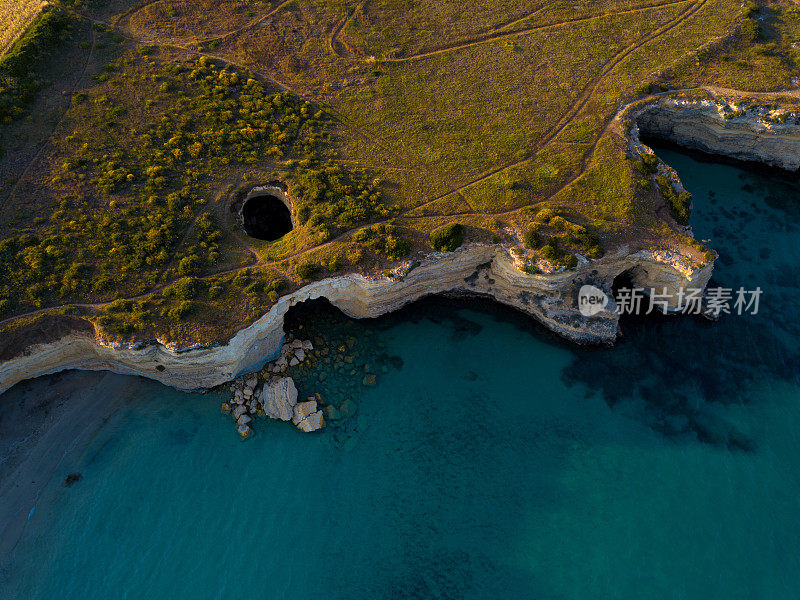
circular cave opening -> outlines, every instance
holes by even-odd
[[[242,207],[243,226],[247,235],[261,240],[272,241],[279,239],[293,229],[293,225],[290,210],[282,200],[273,194],[256,195],[247,199]]]

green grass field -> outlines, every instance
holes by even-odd
[[[666,200],[651,174],[627,155],[624,128],[611,122],[621,106],[656,91],[685,93],[707,84],[753,92],[786,89],[800,73],[800,9],[788,0],[743,7],[735,0],[517,2],[372,0],[209,1],[167,0],[137,3],[117,0],[103,4],[66,2],[52,9],[53,29],[30,31],[22,39],[24,70],[2,59],[0,164],[0,328],[18,327],[20,319],[47,312],[86,315],[108,338],[173,340],[185,343],[221,340],[268,310],[279,295],[312,279],[349,271],[380,273],[419,250],[430,251],[443,227],[460,223],[459,239],[509,244],[570,269],[578,252],[595,261],[622,244],[644,247],[671,246],[702,258],[706,249],[681,234],[677,221],[656,211]],[[254,184],[284,181],[293,200],[296,228],[275,243],[246,237],[228,207]],[[59,57],[72,56],[79,70],[63,71]],[[685,218],[675,203],[674,218]]]

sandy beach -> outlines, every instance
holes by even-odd
[[[63,476],[59,468],[67,454],[81,452],[100,427],[115,416],[125,404],[122,389],[130,381],[128,377],[102,372],[89,373],[72,371],[23,382],[0,396],[0,569],[5,568],[43,489],[56,476]]]

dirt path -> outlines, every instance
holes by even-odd
[[[438,49],[398,58],[382,58],[377,62],[392,63],[399,63],[413,61],[459,50],[513,37],[526,35],[531,33],[553,29],[590,21],[594,19],[631,14],[669,6],[693,2],[693,0],[671,0],[664,3],[620,11],[612,11],[584,17],[577,17],[554,23],[529,27],[510,32],[500,31],[455,44],[443,47]],[[519,20],[520,22],[532,17],[534,13]],[[335,51],[335,44],[332,44],[331,48]],[[345,56],[336,54],[342,58],[350,58]],[[341,28],[337,31],[337,35],[341,32]],[[366,61],[370,59],[362,59]]]
[[[44,151],[48,146],[48,143],[63,122],[70,107],[67,106],[53,128],[51,133],[47,137],[43,139],[41,146],[25,167],[4,199],[0,199],[0,210],[4,209],[6,203],[10,202],[19,186],[25,179],[31,169],[38,161]],[[83,80],[94,55],[96,36],[94,28],[90,25],[90,39],[91,47],[87,59],[84,64],[71,89],[70,96],[75,93],[78,87]]]
[[[544,147],[557,137],[586,105],[605,77],[623,60],[638,49],[676,27],[695,14],[706,4],[708,0],[700,0],[694,2],[674,19],[619,52],[606,63],[601,71],[584,88],[577,100],[542,140],[537,149],[524,158],[493,170],[425,202],[401,212],[397,216],[411,219],[436,217],[446,215],[432,214],[421,216],[408,216],[409,213],[474,185],[501,172],[532,160]],[[239,272],[248,268],[275,265],[310,251],[328,247],[350,236],[350,231],[341,234],[325,243],[312,248],[295,252],[272,261],[257,260],[253,263],[205,275],[199,279],[206,280]],[[243,69],[247,69],[282,89],[301,97],[305,97],[286,85],[261,72],[213,54],[197,51],[191,48],[173,44],[159,44],[167,47],[187,51]],[[326,105],[327,110],[361,137],[367,139],[402,162],[407,162],[381,143],[377,138],[365,135],[360,129]],[[506,211],[490,212],[463,212],[445,216],[499,216],[515,213],[520,207]],[[581,162],[584,168],[615,114],[607,119],[602,132],[584,154]],[[0,320],[0,325],[25,316],[33,316],[60,308],[48,307]],[[139,295],[133,296],[127,300],[139,300],[164,290],[174,282],[168,282]],[[106,302],[61,305],[79,307],[89,310],[99,310],[110,304]],[[547,198],[536,203],[547,202],[575,181],[583,172],[583,167],[578,174],[567,182]],[[710,87],[703,88],[712,93],[744,94],[735,90]],[[688,0],[681,0],[623,12],[641,11],[672,4],[683,4]],[[784,92],[800,98],[800,89]],[[419,171],[432,176],[423,166]],[[128,35],[124,35],[135,42],[140,41]]]
[[[492,170],[443,194],[413,208],[420,208],[468,188],[497,174],[530,161],[564,130],[575,117],[587,104],[605,76],[610,72],[623,60],[639,48],[674,28],[689,18],[705,5],[708,0],[700,0],[689,7],[676,18],[632,45],[622,50],[604,65],[603,69],[598,74],[583,90],[581,94],[571,108],[545,136],[538,145],[536,149],[521,159]],[[585,165],[586,157],[592,154],[600,138],[599,136],[584,155],[583,164]],[[577,177],[569,181],[564,187],[572,183]]]

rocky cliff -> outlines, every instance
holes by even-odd
[[[632,133],[635,139],[640,134],[669,140],[686,147],[741,160],[759,162],[767,165],[793,170],[800,168],[800,129],[796,116],[770,106],[760,106],[751,102],[741,103],[708,100],[691,102],[665,97],[636,111],[632,115],[635,127]]]
[[[592,263],[584,260],[576,270],[546,275],[531,275],[521,271],[508,247],[476,244],[461,248],[455,252],[429,254],[419,265],[395,277],[370,278],[352,274],[317,281],[279,299],[263,317],[240,331],[225,345],[184,349],[174,349],[158,342],[132,347],[107,346],[86,331],[73,333],[53,343],[35,345],[0,365],[0,392],[25,379],[66,369],[109,370],[115,372],[141,375],[181,389],[195,389],[215,386],[258,367],[278,354],[282,343],[284,314],[297,302],[324,297],[348,315],[356,318],[375,317],[395,310],[426,295],[450,292],[469,292],[485,295],[529,314],[560,335],[580,343],[612,343],[617,335],[618,315],[608,308],[588,318],[578,310],[578,290],[587,283],[609,292],[615,276],[628,271],[634,283],[645,288],[664,288],[673,293],[684,287],[704,287],[711,274],[712,264],[699,266],[688,257],[674,252],[630,251],[627,247]]]

